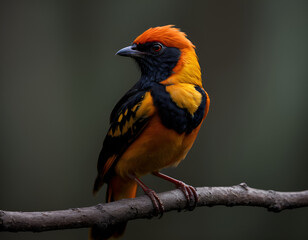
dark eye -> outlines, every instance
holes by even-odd
[[[153,52],[157,53],[161,51],[163,47],[161,44],[157,43],[156,43],[151,47],[153,48],[151,48]]]

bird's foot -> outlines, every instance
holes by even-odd
[[[140,179],[133,175],[131,175],[130,178],[135,180],[139,186],[143,189],[144,193],[151,199],[154,209],[154,216],[158,216],[158,214],[160,219],[163,215],[165,209],[163,204],[155,191],[146,186]]]
[[[185,196],[187,201],[187,209],[190,211],[194,210],[197,205],[199,199],[195,187],[188,185],[181,181],[178,181],[176,184],[177,188],[181,190]]]
[[[149,188],[148,187],[145,191],[144,189],[145,194],[150,198],[153,204],[155,210],[154,215],[154,216],[158,216],[158,214],[160,219],[163,215],[165,209],[163,204],[155,191]]]
[[[190,211],[194,210],[194,209],[197,205],[199,199],[195,187],[188,185],[183,182],[173,178],[167,175],[163,174],[159,172],[153,172],[153,175],[157,176],[170,182],[174,183],[177,187],[177,188],[181,190],[185,196],[187,200],[187,209]]]

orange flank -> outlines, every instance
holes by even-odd
[[[115,168],[117,174],[124,178],[133,172],[136,177],[140,177],[149,173],[158,171],[167,167],[176,166],[184,159],[191,147],[198,133],[200,126],[194,130],[191,134],[187,135],[185,133],[179,134],[176,132],[163,126],[158,116],[156,114],[150,121],[148,126],[144,131],[142,135],[131,144],[119,160],[119,161]]]

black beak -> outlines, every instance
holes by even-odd
[[[133,45],[131,46],[130,46],[123,48],[116,53],[116,55],[122,56],[135,57],[140,57],[144,55],[144,53],[140,51],[139,51],[135,48],[137,47]]]

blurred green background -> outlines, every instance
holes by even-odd
[[[0,6],[0,209],[28,211],[53,210],[94,205],[104,200],[105,187],[97,197],[91,195],[92,186],[96,173],[96,162],[108,124],[109,114],[117,101],[139,78],[138,68],[132,60],[114,56],[116,51],[128,45],[147,28],[160,25],[173,24],[185,31],[196,46],[203,73],[204,85],[211,98],[210,112],[195,144],[185,160],[175,169],[169,169],[164,172],[195,186],[227,186],[245,182],[252,187],[285,191],[296,191],[308,189],[307,133],[308,107],[308,1],[232,1],[228,0],[170,1],[163,0],[147,1],[28,1],[2,0]],[[129,223],[124,239],[308,239],[308,208],[289,210],[277,214],[268,212],[264,208],[238,207],[229,208],[221,206],[212,208],[204,207],[191,212],[166,214],[162,219],[138,220]],[[39,233],[0,233],[0,240],[37,239],[87,239],[88,229],[80,229]],[[173,185],[164,182],[152,176],[147,176],[143,180],[158,192],[173,189]]]

